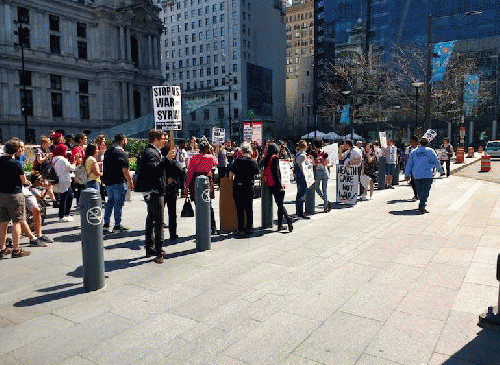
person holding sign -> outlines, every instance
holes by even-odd
[[[420,202],[417,211],[420,213],[426,213],[427,211],[425,208],[429,194],[433,178],[433,166],[441,173],[443,170],[435,152],[432,148],[427,147],[429,142],[426,137],[422,137],[420,141],[420,146],[411,152],[408,163],[405,170],[405,179],[408,181],[411,175],[413,175],[418,196]]]
[[[441,165],[442,167],[444,162],[446,166],[446,176],[449,177],[450,173],[450,162],[454,152],[453,147],[450,143],[450,138],[446,136],[443,140],[443,144],[441,147],[442,150],[444,150],[443,157],[441,160]],[[442,175],[444,174],[443,172]]]
[[[296,205],[296,213],[297,217],[304,219],[310,219],[310,217],[305,216],[304,211],[305,196],[307,191],[307,184],[304,169],[303,171],[304,164],[309,158],[306,153],[307,147],[307,142],[301,139],[297,144],[297,152],[295,158],[295,179],[297,184]]]
[[[284,206],[284,201],[285,191],[282,184],[279,165],[279,161],[278,154],[279,150],[277,145],[273,143],[269,143],[266,148],[267,153],[264,158],[262,164],[264,166],[263,177],[263,181],[269,189],[274,198],[277,205],[278,227],[278,231],[283,230],[283,217],[285,218],[290,232],[293,231],[292,221],[287,212]]]
[[[250,143],[245,142],[241,145],[242,157],[236,159],[230,168],[229,176],[233,182],[233,196],[237,211],[238,227],[237,236],[242,236],[252,232],[253,222],[253,191],[255,176],[260,172],[256,161],[250,157],[252,149]],[[245,223],[245,214],[246,216],[246,226]]]

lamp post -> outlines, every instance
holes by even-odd
[[[306,135],[308,135],[310,131],[310,110],[311,106],[309,103],[307,106],[306,104],[307,110],[307,124]]]
[[[431,113],[430,109],[431,99],[431,85],[432,69],[433,47],[432,37],[433,25],[433,19],[439,19],[448,18],[454,16],[461,15],[458,14],[436,18],[434,18],[432,14],[429,14],[428,19],[428,23],[427,52],[427,56],[426,79],[426,88],[425,111],[425,124],[426,128],[431,129]],[[479,15],[482,14],[482,11],[469,11],[463,14],[465,16]]]
[[[424,82],[420,82],[416,81],[418,82],[414,82],[411,84],[414,88],[415,87],[416,94],[415,95],[416,100],[415,111],[415,129],[417,129],[418,125],[418,110],[419,92],[419,88],[423,86],[424,84]]]
[[[23,96],[21,102],[22,106],[21,107],[22,114],[24,118],[24,139],[27,144],[28,136],[28,116],[27,109],[26,86],[25,62],[24,57],[24,45],[25,38],[24,30],[27,29],[23,27],[24,22],[20,19],[21,20],[14,20],[14,24],[18,25],[17,31],[14,32],[15,35],[18,35],[19,39],[19,43],[14,43],[14,46],[21,47],[22,75],[21,80],[22,84]]]

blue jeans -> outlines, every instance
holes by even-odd
[[[315,175],[315,190],[317,194],[323,199],[325,206],[328,204],[328,200],[327,187],[329,178],[328,171],[326,168],[324,169],[316,169],[314,173]],[[321,191],[320,189],[320,182],[322,186],[322,187]]]
[[[120,183],[122,184],[106,185],[108,199],[105,205],[104,224],[109,226],[112,212],[114,209],[114,226],[121,226],[122,209],[124,205],[127,188],[125,183]]]
[[[91,180],[87,182],[86,187],[87,188],[91,188],[96,189],[99,193],[100,189],[100,186],[97,180]]]
[[[304,207],[305,197],[307,190],[307,184],[305,180],[306,179],[297,179],[297,184],[296,205],[296,214],[300,216],[304,214]]]
[[[419,207],[420,209],[424,209],[428,198],[431,186],[433,179],[431,178],[422,178],[420,179],[415,179],[415,185],[417,193],[420,203],[419,202]]]

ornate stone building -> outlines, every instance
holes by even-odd
[[[0,30],[0,138],[3,142],[13,136],[24,138],[25,120],[23,112],[27,115],[28,135],[25,139],[38,141],[40,135],[52,130],[62,129],[68,134],[83,131],[92,131],[113,126],[152,113],[151,86],[164,83],[160,68],[160,37],[163,27],[158,15],[161,10],[149,0],[0,0],[0,18],[2,22]],[[23,46],[25,66],[24,85],[22,75],[22,50],[19,44]]]

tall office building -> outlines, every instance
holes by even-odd
[[[83,130],[94,131],[119,124],[152,112],[151,86],[162,83],[159,42],[162,25],[158,15],[160,10],[148,0],[36,0],[0,0],[0,18],[2,22],[0,29],[0,139],[6,140],[14,136],[24,137],[25,115],[28,121],[28,141],[38,141],[41,134],[46,134],[50,130],[62,129],[67,133],[75,133]],[[22,49],[15,43],[23,45],[26,73],[23,81],[22,72]],[[19,30],[14,21],[23,23]]]
[[[161,15],[165,29],[161,39],[162,55],[162,67],[166,83],[181,86],[183,97],[183,135],[210,136],[212,127],[223,127],[232,134],[231,139],[241,138],[242,121],[251,119],[248,115],[254,113],[253,120],[264,120],[279,132],[285,115],[285,26],[283,20],[283,6],[281,0],[177,0],[166,2],[160,0],[164,9]]]
[[[294,136],[303,134],[308,132],[312,129],[314,118],[312,106],[314,97],[313,93],[314,35],[314,0],[298,0],[285,10],[286,36],[286,69],[287,73],[286,88],[286,101],[287,117],[289,124],[290,134]]]

